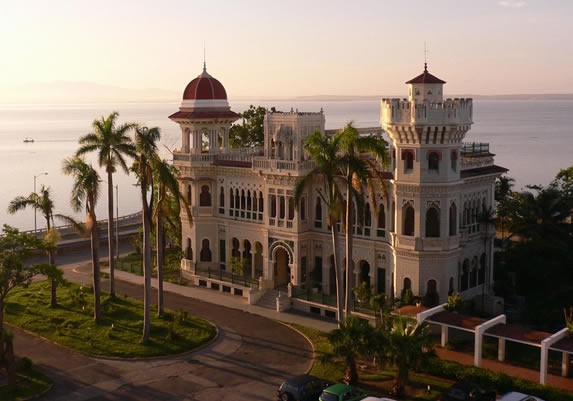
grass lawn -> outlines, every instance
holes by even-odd
[[[30,368],[25,371],[18,373],[18,385],[15,391],[13,392],[8,391],[7,385],[0,385],[0,401],[13,401],[29,399],[46,391],[51,388],[52,384],[51,380],[46,376],[34,368]]]
[[[310,373],[315,376],[330,380],[336,382],[341,382],[344,375],[344,366],[342,362],[338,361],[334,361],[326,362],[320,359],[323,355],[331,353],[332,349],[328,341],[326,333],[299,325],[291,324],[291,326],[306,335],[312,342],[315,350],[316,358]],[[407,398],[403,399],[406,401],[421,400],[437,400],[443,392],[453,384],[453,382],[431,376],[410,372],[410,382],[406,389]],[[359,381],[358,386],[369,394],[376,396],[388,396],[396,371],[392,369],[384,369],[374,368],[371,363],[359,363]],[[426,392],[429,384],[431,391]]]
[[[93,319],[93,300],[91,287],[83,287],[73,284],[58,287],[58,297],[59,307],[53,309],[49,307],[50,297],[50,284],[46,281],[32,283],[28,288],[17,288],[12,291],[6,302],[5,315],[6,321],[87,355],[126,358],[150,357],[175,354],[195,349],[211,340],[216,334],[216,328],[207,321],[191,316],[187,316],[186,312],[166,312],[164,317],[158,319],[152,308],[151,337],[148,343],[142,345],[141,340],[143,324],[143,303],[128,298],[118,297],[114,299],[102,295],[102,322],[96,325]]]

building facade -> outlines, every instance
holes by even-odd
[[[433,303],[443,301],[454,291],[467,298],[490,291],[493,274],[493,226],[485,223],[494,203],[495,179],[507,170],[495,165],[487,144],[467,144],[463,141],[473,122],[472,99],[443,99],[443,81],[429,73],[425,66],[422,74],[407,82],[408,99],[382,99],[380,117],[381,127],[388,137],[391,164],[385,189],[366,195],[362,224],[354,226],[352,286],[364,281],[370,284],[373,292],[399,295],[410,288],[414,295],[425,296]],[[223,85],[204,70],[201,74],[190,82],[185,90],[179,111],[169,117],[180,126],[182,137],[181,148],[174,152],[174,165],[179,169],[181,189],[192,208],[193,224],[182,214],[182,242],[185,254],[181,264],[183,271],[189,274],[203,275],[230,270],[240,264],[242,275],[258,280],[262,288],[280,287],[290,283],[295,286],[313,286],[325,294],[335,294],[332,240],[326,218],[326,208],[318,195],[319,187],[307,188],[297,208],[294,202],[294,188],[297,179],[311,171],[313,164],[304,150],[304,139],[316,130],[326,133],[324,112],[267,111],[264,122],[264,146],[260,148],[234,149],[229,146],[229,128],[240,117],[230,109]]]

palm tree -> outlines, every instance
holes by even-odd
[[[374,331],[367,321],[348,316],[344,321],[342,321],[339,328],[332,331],[328,334],[328,339],[333,348],[333,352],[331,356],[344,358],[345,364],[345,371],[344,382],[348,384],[354,384],[359,380],[356,362],[359,357],[365,355],[369,352],[371,343],[372,336]]]
[[[119,115],[117,112],[113,112],[104,118],[103,116],[93,121],[92,125],[93,131],[83,136],[79,140],[80,147],[75,154],[81,156],[87,153],[96,152],[98,161],[100,167],[105,167],[107,175],[108,197],[108,249],[110,284],[110,296],[115,297],[115,289],[114,270],[115,266],[114,253],[114,221],[112,217],[114,209],[113,190],[113,172],[115,174],[118,164],[124,172],[128,174],[129,170],[125,160],[125,156],[133,157],[135,154],[135,149],[131,139],[127,134],[131,130],[135,128],[135,124],[128,123],[116,126],[116,121]]]
[[[345,309],[346,317],[350,316],[351,294],[351,284],[353,260],[352,250],[353,238],[353,222],[362,216],[361,207],[358,208],[359,216],[353,216],[354,207],[352,206],[354,198],[358,206],[364,203],[361,188],[365,185],[370,185],[371,194],[374,194],[373,185],[371,178],[373,172],[379,172],[379,160],[384,168],[388,163],[386,142],[381,137],[373,136],[360,136],[357,129],[349,121],[340,132],[341,140],[341,150],[343,154],[344,166],[344,173],[346,180],[346,211],[345,215],[346,219],[346,270]],[[375,156],[375,161],[368,157]]]
[[[152,268],[151,265],[151,229],[155,192],[153,189],[153,178],[154,168],[159,160],[157,148],[157,143],[160,138],[160,129],[156,127],[151,128],[140,126],[136,128],[135,137],[135,144],[136,154],[132,168],[137,176],[141,192],[143,233],[143,259],[144,281],[144,320],[142,342],[146,342],[149,338],[150,334],[151,283]]]
[[[52,227],[54,223],[54,216],[53,212],[54,206],[49,187],[42,185],[40,189],[39,193],[31,193],[26,197],[22,196],[18,196],[11,201],[8,207],[8,213],[13,214],[28,207],[32,207],[33,209],[40,210],[46,221],[46,239],[49,244],[47,253],[48,255],[48,263],[55,266],[55,254],[58,238],[57,231],[53,232]],[[58,279],[51,278],[51,308],[57,307],[58,304],[56,291],[58,283]]]
[[[180,207],[182,203],[186,211],[189,223],[192,224],[192,215],[187,201],[180,192],[177,180],[177,170],[171,165],[165,161],[157,159],[153,164],[153,178],[155,185],[151,185],[156,194],[156,201],[154,217],[156,228],[156,259],[158,286],[158,315],[161,316],[164,310],[163,289],[163,273],[165,249],[165,222],[176,227],[181,221],[179,217]]]
[[[429,334],[429,327],[426,322],[418,323],[414,319],[398,316],[393,319],[392,324],[389,330],[384,336],[387,342],[386,346],[382,348],[383,354],[379,360],[389,362],[393,364],[397,367],[397,372],[393,386],[393,394],[401,398],[404,394],[404,388],[408,382],[409,370],[417,368],[432,351],[432,345],[431,338]]]
[[[71,204],[72,208],[75,212],[79,212],[85,208],[86,216],[86,228],[90,233],[92,260],[93,289],[94,295],[94,320],[99,323],[100,317],[100,298],[101,294],[100,281],[99,248],[99,230],[97,222],[96,207],[100,192],[100,176],[91,164],[87,164],[83,158],[75,156],[64,160],[63,165],[63,172],[67,175],[72,175],[74,179],[71,194]]]
[[[505,199],[511,195],[512,191],[515,181],[512,177],[502,176],[496,180],[495,185],[495,200],[499,202]]]
[[[328,224],[331,231],[335,274],[337,301],[337,318],[339,322],[343,319],[341,275],[339,259],[339,237],[336,225],[340,218],[343,205],[343,198],[341,189],[344,185],[344,177],[340,175],[343,161],[338,155],[340,147],[341,135],[336,132],[333,136],[323,135],[320,131],[316,131],[306,139],[305,150],[314,162],[315,166],[311,171],[297,180],[295,187],[294,200],[297,208],[300,203],[304,190],[308,188],[314,188],[318,196],[327,208]]]

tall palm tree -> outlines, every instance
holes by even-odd
[[[99,323],[100,317],[100,298],[101,294],[100,277],[99,252],[99,230],[97,222],[96,207],[99,198],[100,190],[100,176],[91,164],[87,164],[83,158],[75,156],[64,160],[62,169],[65,174],[73,176],[74,180],[72,188],[70,201],[72,208],[75,212],[79,212],[85,208],[86,216],[86,227],[90,234],[92,259],[93,290],[94,294],[94,320]]]
[[[103,116],[93,121],[92,126],[93,131],[83,136],[79,140],[80,147],[75,154],[81,156],[87,153],[96,152],[99,166],[104,167],[107,175],[108,197],[108,252],[110,273],[110,296],[115,297],[115,289],[114,270],[115,266],[114,253],[114,224],[113,213],[114,209],[113,190],[113,175],[116,171],[118,166],[127,174],[129,170],[124,156],[134,157],[135,153],[135,149],[131,139],[128,135],[129,131],[135,128],[135,124],[131,123],[127,123],[117,126],[118,112],[113,112],[104,118]]]
[[[323,135],[320,131],[316,131],[306,139],[305,150],[314,162],[315,166],[310,172],[298,179],[295,185],[294,201],[297,208],[305,189],[314,189],[321,200],[327,207],[328,224],[331,231],[335,274],[337,301],[337,318],[340,322],[343,318],[342,292],[339,250],[339,235],[336,227],[341,215],[343,204],[342,188],[344,188],[344,177],[340,174],[344,161],[337,155],[340,148],[341,134],[336,132],[333,136]]]
[[[162,315],[164,310],[163,287],[163,273],[165,254],[165,223],[175,226],[181,222],[179,217],[181,203],[187,214],[189,224],[192,224],[192,217],[188,202],[180,192],[177,177],[177,170],[170,164],[164,160],[157,158],[153,165],[153,176],[154,184],[152,187],[156,194],[156,201],[154,217],[156,228],[156,259],[158,286],[158,315]]]
[[[151,229],[155,191],[153,191],[153,178],[154,168],[159,160],[157,147],[157,143],[160,138],[160,129],[156,127],[151,128],[140,126],[136,128],[135,137],[135,144],[136,154],[132,168],[137,177],[141,192],[143,235],[143,259],[144,281],[144,320],[142,340],[144,343],[149,339],[150,333],[151,283],[152,268],[151,265]]]
[[[374,195],[372,178],[376,177],[374,172],[378,173],[381,167],[385,167],[388,163],[386,142],[381,137],[373,136],[360,136],[358,130],[349,121],[340,132],[342,153],[344,162],[344,172],[346,179],[346,211],[345,215],[346,237],[346,270],[345,309],[346,317],[350,316],[350,308],[352,291],[351,286],[353,259],[352,249],[353,239],[353,222],[360,219],[361,214],[354,216],[353,198],[358,205],[364,204],[361,189],[363,185],[369,185],[371,190]],[[373,155],[375,160],[370,159]]]
[[[46,221],[46,236],[48,247],[47,253],[48,257],[48,263],[55,266],[55,255],[58,238],[57,231],[51,231],[54,224],[54,203],[51,196],[50,188],[42,185],[40,189],[39,193],[33,192],[26,197],[22,196],[17,196],[11,201],[8,207],[8,212],[12,214],[30,207],[41,212]],[[53,308],[58,305],[56,292],[58,281],[56,278],[51,278],[51,307]]]
[[[357,382],[359,378],[356,364],[358,357],[366,355],[369,351],[373,332],[373,328],[367,321],[348,316],[344,321],[342,321],[339,328],[332,331],[328,334],[328,339],[333,348],[333,352],[332,356],[344,358],[345,364],[345,373],[344,382],[348,384],[353,384]]]

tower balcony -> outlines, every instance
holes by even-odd
[[[417,251],[445,251],[457,249],[460,245],[460,235],[433,238],[427,237],[419,237],[409,236],[391,233],[392,237],[393,245],[399,248]]]
[[[485,167],[492,166],[494,165],[494,154],[490,153],[488,143],[464,143],[460,149],[461,163],[461,170],[466,170]]]
[[[417,124],[440,125],[471,125],[473,122],[472,99],[457,99],[447,99],[442,102],[431,102],[425,101],[421,103],[415,103],[405,99],[382,99],[381,104],[381,110],[380,119],[383,129],[390,125],[404,125]]]
[[[263,157],[254,157],[252,163],[252,168],[255,170],[259,170],[260,173],[285,174],[298,176],[305,174],[314,167],[314,162],[311,160],[306,160],[300,161],[290,160],[270,159]]]

